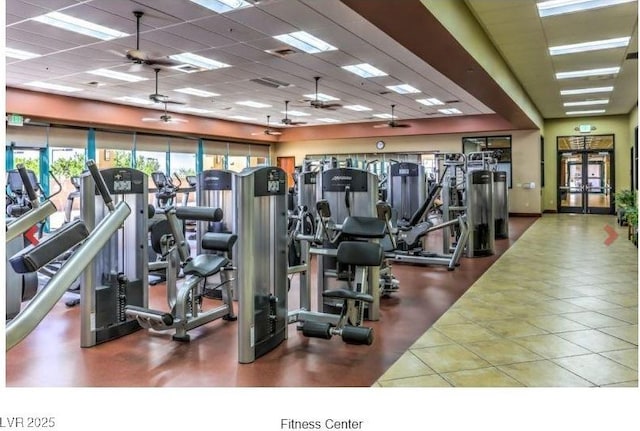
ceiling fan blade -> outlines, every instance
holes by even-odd
[[[403,123],[399,124],[395,124],[391,127],[402,128],[407,128],[411,127],[411,125]]]
[[[189,122],[189,120],[178,118],[172,118],[167,122],[174,123],[185,123]]]
[[[185,105],[187,103],[183,102],[174,100],[167,99],[162,100],[162,103],[173,104],[181,105]]]
[[[145,117],[141,119],[141,121],[146,122],[159,122],[163,120],[156,118],[154,118]]]
[[[159,57],[155,58],[149,58],[145,60],[144,61],[145,64],[152,66],[167,66],[165,67],[174,66],[181,64],[180,62],[174,60],[167,57]]]
[[[264,134],[271,135],[276,135],[274,136],[282,135],[282,132],[276,131],[266,131],[266,133]]]
[[[393,127],[389,125],[390,124],[385,123],[383,124],[374,125],[373,128],[382,128]]]

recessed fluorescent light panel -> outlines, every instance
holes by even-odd
[[[556,79],[563,79],[583,77],[616,74],[620,71],[620,67],[610,67],[608,68],[603,68],[583,70],[567,72],[556,73]]]
[[[187,112],[199,113],[201,114],[208,113],[212,112],[212,111],[204,109],[192,107],[185,107],[180,110]]]
[[[373,109],[364,106],[362,105],[347,105],[343,108],[355,111],[370,111]]]
[[[128,34],[78,18],[57,12],[53,12],[32,18],[33,20],[60,28],[103,40],[110,40],[127,36]]]
[[[257,120],[253,117],[251,117],[239,115],[235,115],[227,117],[233,119],[248,121],[250,121]]]
[[[390,119],[395,118],[390,114],[385,113],[381,114],[375,114],[372,116],[384,119]]]
[[[310,54],[329,51],[337,50],[337,48],[322,40],[304,31],[296,32],[274,36],[274,38]]]
[[[145,105],[151,105],[155,104],[151,100],[140,98],[128,96],[124,96],[120,97],[116,97],[115,100],[117,100],[125,102],[133,103]]]
[[[562,95],[575,95],[595,93],[609,92],[613,91],[614,87],[612,86],[606,86],[608,87],[603,87],[585,88],[579,89],[561,90],[560,93]]]
[[[42,56],[39,54],[37,54],[26,51],[6,47],[5,50],[5,56],[8,57],[17,59],[21,60],[25,60],[34,58]]]
[[[365,78],[378,77],[383,76],[387,76],[387,73],[384,72],[367,63],[363,63],[361,64],[345,66],[342,66],[342,68],[359,76]]]
[[[463,113],[459,110],[455,108],[451,108],[449,109],[440,109],[438,110],[439,112],[447,115],[461,114]]]
[[[189,0],[193,2],[218,13],[223,13],[234,10],[249,7],[253,5],[243,0]]]
[[[326,123],[337,123],[341,121],[336,119],[330,118],[318,118],[317,121],[320,121]]]
[[[551,0],[537,3],[538,12],[540,17],[543,17],[582,11],[587,10],[611,6],[624,3],[627,3],[636,0]]]
[[[427,106],[442,105],[445,103],[436,98],[427,98],[425,99],[417,99],[416,102],[423,104]]]
[[[620,37],[611,39],[566,45],[550,47],[549,50],[550,55],[559,55],[591,51],[624,47],[628,46],[631,37]]]
[[[599,109],[597,110],[592,110],[576,111],[572,111],[566,112],[566,115],[578,115],[595,114],[599,114],[604,113],[607,111],[603,109]]]
[[[315,94],[308,94],[302,95],[306,98],[315,100],[317,97],[317,100],[322,101],[334,101],[339,100],[341,99],[322,93],[319,93]]]
[[[82,91],[82,88],[77,88],[61,85],[45,82],[38,81],[35,81],[24,84],[26,85],[39,88],[57,91],[66,92],[73,92]]]
[[[130,74],[119,72],[108,69],[97,69],[86,72],[93,75],[95,75],[129,82],[137,82],[147,80],[147,78],[142,77]]]
[[[174,60],[189,64],[195,66],[210,70],[227,67],[230,67],[230,65],[195,54],[191,53],[184,53],[180,54],[172,55],[169,57]]]
[[[579,106],[600,105],[607,104],[609,103],[609,99],[600,99],[598,100],[577,101],[575,102],[566,102],[562,105],[568,107],[573,106]]]
[[[174,89],[173,91],[200,97],[210,97],[219,96],[219,94],[217,93],[197,89],[189,87],[184,88]]]
[[[402,84],[400,85],[386,86],[386,88],[400,94],[419,93],[421,91],[412,86],[407,84]]]
[[[236,104],[256,108],[268,108],[272,106],[267,104],[262,103],[253,101],[238,101],[240,102],[236,102]]]
[[[286,114],[285,113],[291,116],[308,116],[312,115],[301,111],[289,110],[287,111],[281,111],[282,114]]]

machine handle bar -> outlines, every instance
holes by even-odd
[[[93,178],[97,188],[103,199],[105,204],[111,213],[115,209],[113,201],[103,177],[100,172],[94,160],[89,160],[85,163],[88,169]]]
[[[30,180],[28,175],[27,170],[23,164],[18,164],[17,169],[22,181],[23,185],[28,197],[29,201],[32,203],[33,207],[37,207],[39,202],[36,192]]]

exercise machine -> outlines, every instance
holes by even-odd
[[[172,239],[168,239],[168,261],[166,289],[169,311],[154,310],[143,306],[127,305],[124,312],[129,319],[134,319],[142,327],[160,331],[165,330],[176,330],[171,339],[178,341],[190,341],[188,331],[220,318],[230,321],[238,319],[234,313],[230,283],[234,280],[229,275],[234,269],[231,260],[233,246],[237,238],[236,234],[216,233],[203,234],[201,248],[218,254],[199,254],[192,258],[183,233],[181,220],[191,220],[207,222],[219,221],[222,217],[221,210],[203,207],[167,207],[164,212],[171,230]],[[223,304],[208,310],[204,309],[205,303],[204,299],[208,296],[209,290],[205,282],[208,278],[220,273],[222,296]],[[177,287],[176,277],[172,277],[178,264],[180,264],[186,277],[180,287]]]
[[[388,183],[386,200],[397,215],[397,224],[401,226],[409,222],[413,216],[427,197],[424,167],[420,164],[411,162],[396,162],[389,165],[387,180]]]
[[[101,170],[98,174],[92,172],[81,175],[81,219],[90,231],[120,203],[125,203],[134,216],[127,218],[99,251],[84,271],[80,282],[81,347],[91,347],[137,331],[141,328],[137,321],[127,320],[124,309],[128,304],[147,308],[148,300],[148,265],[147,261],[148,233],[147,223],[148,217],[148,182],[146,173],[134,169],[121,167]],[[96,183],[97,174],[103,180]],[[89,169],[97,170],[94,164]]]
[[[478,169],[467,173],[466,197],[467,199],[467,218],[469,229],[469,236],[467,248],[467,257],[473,257],[488,256],[494,254],[495,250],[495,230],[493,195],[493,171]]]
[[[59,300],[69,287],[93,261],[95,257],[109,240],[120,228],[131,213],[130,207],[122,200],[115,205],[94,162],[89,159],[87,166],[100,194],[109,210],[93,227],[91,232],[82,220],[77,220],[57,231],[48,238],[32,248],[25,250],[18,256],[10,261],[15,270],[32,272],[70,248],[81,242],[72,255],[49,282],[46,289],[42,289],[36,295],[18,315],[6,325],[6,350],[11,349],[31,333]],[[95,316],[80,320],[90,322]],[[91,197],[93,198],[95,188],[92,184]]]
[[[233,176],[233,188],[235,199],[235,225],[238,233],[237,250],[237,286],[239,294],[238,343],[238,362],[243,363],[250,363],[272,350],[287,338],[287,283],[287,204],[286,200],[287,186],[286,172],[279,167],[256,167],[246,169]]]

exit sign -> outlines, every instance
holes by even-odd
[[[592,126],[588,124],[583,124],[579,125],[579,132],[582,133],[588,133],[592,131]]]
[[[24,122],[24,117],[18,114],[9,114],[7,117],[8,125],[15,126],[23,126]]]

